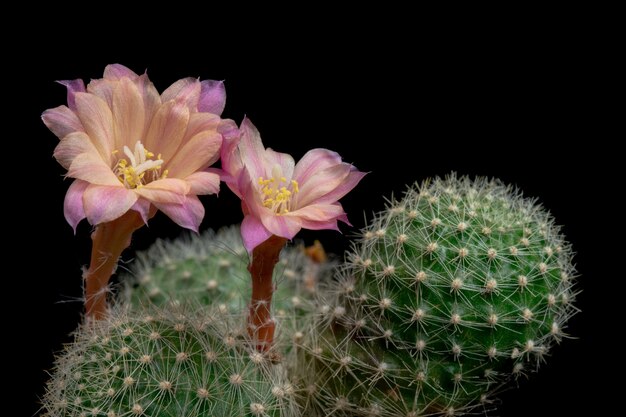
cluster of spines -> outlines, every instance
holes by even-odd
[[[322,410],[332,408],[340,415],[460,415],[480,405],[484,406],[507,380],[534,370],[563,335],[567,320],[577,311],[572,303],[575,293],[571,249],[561,236],[551,217],[540,207],[499,182],[450,177],[410,189],[401,201],[394,201],[373,220],[354,249],[347,266],[320,304],[315,330],[310,331],[294,367],[316,368],[316,380],[302,382],[315,391],[310,400]]]
[[[114,310],[109,320],[85,325],[76,333],[76,340],[58,360],[44,400],[44,407],[49,417],[96,417],[149,416],[172,417],[205,415],[209,416],[284,417],[301,415],[295,397],[295,389],[288,379],[283,365],[274,362],[272,352],[258,353],[249,340],[239,318],[201,308],[194,311],[170,307],[166,309],[153,308],[142,313]]]

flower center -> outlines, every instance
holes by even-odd
[[[274,169],[272,173],[274,178],[265,179],[264,177],[259,177],[258,183],[263,205],[279,215],[287,213],[291,210],[292,199],[299,191],[298,181],[292,180],[289,183],[284,176],[280,175],[279,169]]]
[[[120,181],[127,188],[133,189],[142,187],[145,184],[158,179],[162,179],[167,177],[168,169],[160,173],[161,167],[164,162],[161,158],[161,154],[158,155],[156,160],[152,159],[155,155],[146,149],[140,141],[137,141],[133,153],[128,146],[124,146],[123,151],[126,158],[120,158],[114,168],[114,172]],[[116,150],[112,154],[116,154],[120,151]]]

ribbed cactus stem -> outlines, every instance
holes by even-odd
[[[84,272],[85,286],[85,306],[87,319],[102,320],[107,312],[107,293],[108,283],[115,270],[120,255],[130,244],[132,233],[144,224],[140,215],[134,211],[129,211],[116,220],[98,225],[92,235],[92,249],[89,269]]]
[[[273,291],[273,274],[274,268],[279,259],[280,253],[286,243],[286,239],[278,236],[272,236],[253,250],[252,260],[248,268],[252,281],[252,294],[249,312],[248,323],[249,334],[257,343],[257,349],[260,351],[267,351],[272,345],[275,329],[275,325],[271,315],[271,306]]]

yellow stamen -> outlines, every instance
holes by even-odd
[[[155,160],[151,158],[155,155],[144,148],[140,141],[136,141],[134,152],[124,145],[123,154],[128,158],[120,158],[113,169],[120,182],[128,188],[133,189],[140,188],[147,183],[153,181],[167,177],[168,170],[165,170],[162,175],[158,175],[164,162],[160,157],[161,155]],[[118,149],[112,152],[114,156],[119,153]]]
[[[274,177],[267,179],[259,177],[258,182],[263,206],[268,208],[278,215],[289,213],[291,209],[292,201],[292,197],[299,192],[298,182],[294,180],[288,181],[284,176],[280,176],[279,172],[273,172]]]

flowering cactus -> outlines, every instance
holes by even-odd
[[[222,150],[222,162],[223,178],[233,192],[241,198],[244,217],[241,229],[244,246],[253,254],[249,269],[252,280],[252,298],[249,315],[249,332],[256,339],[260,350],[268,349],[272,343],[275,325],[271,317],[271,308],[273,289],[272,279],[274,267],[287,240],[293,238],[302,228],[338,230],[337,220],[349,223],[341,205],[337,201],[356,186],[365,174],[359,171],[352,165],[342,162],[340,155],[325,149],[310,150],[297,165],[290,155],[264,148],[259,132],[249,120],[244,119],[239,134],[225,136],[226,142]]]
[[[86,87],[82,80],[62,81],[68,90],[68,105],[46,110],[42,116],[43,121],[60,140],[53,155],[67,171],[66,177],[75,178],[65,197],[64,211],[67,221],[75,230],[78,223],[85,218],[94,226],[92,262],[85,274],[87,315],[100,319],[106,313],[106,295],[107,285],[121,252],[129,245],[132,233],[150,218],[158,208],[181,226],[197,231],[205,210],[196,195],[215,194],[219,188],[219,175],[204,170],[218,159],[222,138],[217,129],[230,122],[221,120],[218,114],[224,107],[225,95],[223,83],[188,78],[177,81],[160,95],[145,74],[140,76],[122,65],[108,65],[104,72],[104,78],[91,81]]]

